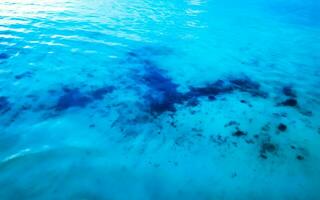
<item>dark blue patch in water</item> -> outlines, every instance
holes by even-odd
[[[175,104],[181,104],[187,101],[186,106],[196,107],[199,103],[198,98],[202,97],[206,97],[211,101],[215,100],[217,95],[228,94],[237,91],[246,92],[253,96],[258,97],[266,98],[268,96],[266,92],[261,91],[259,83],[253,81],[247,77],[234,78],[230,79],[222,80],[218,80],[212,83],[206,85],[202,87],[190,87],[188,92],[184,93],[179,92],[178,89],[179,85],[175,83],[166,75],[164,70],[159,69],[154,63],[150,61],[146,61],[144,68],[144,74],[142,78],[143,84],[147,86],[148,90],[144,97],[145,102],[149,107],[150,112],[156,114],[160,114],[167,111],[173,112],[176,111]]]
[[[92,102],[92,99],[86,94],[81,93],[78,88],[74,89],[69,89],[65,88],[64,90],[64,94],[61,96],[60,97],[56,105],[55,106],[55,110],[60,111],[66,110],[72,107],[84,107],[88,104]]]
[[[202,97],[206,96],[207,97],[211,99],[209,100],[215,100],[215,96],[225,94],[231,93],[235,91],[247,92],[253,96],[256,96],[266,98],[268,95],[264,92],[260,90],[260,84],[257,83],[253,81],[246,77],[242,77],[234,79],[235,78],[223,80],[218,80],[205,86],[201,87],[190,87],[190,91],[189,92],[185,94],[186,99],[198,97]]]
[[[27,72],[22,73],[15,76],[15,79],[19,80],[24,78],[31,77],[32,76],[32,72],[27,71]]]
[[[166,93],[176,93],[178,86],[177,84],[173,83],[171,79],[163,74],[166,72],[152,65],[148,65],[145,69],[145,73],[143,77],[144,82],[146,85],[154,90],[160,91]]]
[[[99,100],[103,99],[106,94],[113,92],[115,88],[112,86],[104,86],[106,87],[99,88],[92,91],[91,94],[92,98],[96,100]]]
[[[252,95],[252,96],[266,98],[268,97],[268,94],[260,89],[260,84],[251,80],[250,78],[246,77],[241,77],[239,78],[234,78],[229,80],[234,90],[238,90],[244,92],[246,92]]]
[[[230,80],[230,81],[233,85],[233,86],[242,91],[252,90],[256,90],[260,88],[260,84],[255,82],[254,82],[248,78],[246,77],[242,78],[235,78]]]
[[[227,82],[222,80],[219,80],[212,83],[202,87],[190,87],[190,91],[184,95],[186,99],[208,96],[210,96],[211,99],[214,99],[215,96],[222,94],[229,93],[233,91],[233,87]]]
[[[280,103],[279,105],[284,106],[294,107],[298,106],[298,101],[296,99],[292,98],[288,99]]]
[[[1,112],[6,111],[9,109],[10,109],[10,103],[7,97],[1,96],[0,97],[0,110]]]
[[[148,88],[148,92],[144,95],[144,99],[149,106],[150,112],[157,114],[162,113],[166,111],[175,111],[175,106],[174,104],[178,103],[182,103],[183,99],[183,95],[177,91],[178,85],[174,83],[169,77],[165,76],[165,72],[156,67],[153,63],[148,62],[145,68],[145,73],[143,76],[143,82]]]
[[[104,86],[104,87],[96,89],[90,92],[83,92],[78,89],[80,88],[66,88],[68,87],[63,88],[63,94],[59,97],[58,101],[54,107],[55,111],[63,111],[73,107],[78,107],[82,108],[93,102],[98,100],[102,100],[106,94],[113,92],[114,88],[115,87],[109,86]]]
[[[0,53],[0,60],[4,60],[9,58],[10,56],[8,54],[4,53]]]
[[[167,111],[173,112],[176,111],[175,105],[187,102],[185,106],[197,106],[199,102],[198,97],[206,97],[211,101],[215,100],[217,95],[227,94],[236,91],[246,92],[254,96],[265,98],[268,96],[266,92],[261,91],[259,83],[253,81],[247,77],[231,78],[224,80],[219,80],[201,87],[190,87],[188,92],[184,93],[179,92],[178,89],[179,85],[175,83],[171,78],[167,76],[166,71],[160,69],[152,59],[156,56],[167,55],[172,53],[171,49],[161,48],[156,48],[144,47],[127,53],[126,61],[138,67],[140,71],[144,71],[139,81],[148,88],[147,92],[143,95],[144,102],[150,112],[157,115]]]
[[[292,87],[293,86],[286,86],[282,88],[282,92],[285,96],[292,97],[296,97],[296,94]]]

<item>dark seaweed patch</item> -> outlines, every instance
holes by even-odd
[[[229,81],[232,83],[233,90],[238,90],[244,92],[246,92],[252,95],[253,96],[261,97],[263,98],[267,98],[268,96],[269,95],[265,92],[261,91],[260,87],[261,87],[259,83],[255,82],[249,78],[247,77],[242,77],[240,78],[234,78]]]
[[[272,154],[276,153],[277,149],[276,145],[272,143],[268,142],[264,142],[266,143],[262,143],[260,147],[260,157],[264,159],[267,159],[267,155],[265,154],[270,153],[274,153]]]
[[[166,111],[175,111],[175,106],[174,104],[178,103],[182,103],[183,99],[183,95],[177,91],[178,85],[174,83],[170,78],[164,75],[164,71],[160,70],[159,68],[155,67],[153,63],[148,62],[148,64],[145,68],[145,72],[142,78],[144,83],[148,88],[147,94],[144,95],[144,99],[149,106],[150,111],[153,113],[158,114],[162,113]]]
[[[61,111],[66,110],[72,107],[84,107],[88,104],[92,102],[92,100],[88,95],[81,93],[79,89],[75,88],[77,89],[66,89],[64,90],[64,94],[61,96],[60,97],[55,107],[55,108],[57,111]]]
[[[227,93],[229,93],[233,91],[233,89],[230,84],[222,80],[218,80],[203,87],[190,87],[190,91],[184,95],[187,99],[200,97],[207,96],[211,96],[211,98],[212,98],[220,94]]]
[[[4,60],[9,58],[10,56],[8,54],[4,53],[0,53],[0,60]]]
[[[254,82],[248,78],[234,78],[236,79],[231,79],[230,81],[233,85],[239,89],[244,91],[251,90],[255,90],[260,88],[260,84],[259,84],[255,82]]]
[[[251,80],[251,79],[245,76],[237,78],[228,78],[225,80],[218,80],[201,87],[189,87],[189,91],[185,93],[178,92],[179,85],[175,83],[171,78],[167,76],[166,71],[160,69],[152,59],[156,56],[162,56],[172,54],[171,49],[163,47],[164,48],[155,48],[147,46],[127,53],[126,61],[133,65],[140,66],[143,73],[139,75],[139,81],[148,88],[147,90],[143,95],[144,104],[147,105],[147,109],[152,113],[157,115],[167,111],[172,112],[176,111],[175,104],[181,104],[186,102],[186,106],[190,106],[194,107],[198,105],[199,101],[198,98],[205,97],[211,101],[216,100],[216,96],[230,93],[237,91],[245,92],[258,97],[266,98],[268,95],[260,89],[260,84]]]
[[[247,77],[243,77],[239,78],[235,78],[223,80],[218,80],[203,87],[190,87],[190,90],[185,96],[189,98],[191,97],[195,97],[210,96],[213,100],[215,96],[225,94],[231,93],[238,90],[239,91],[246,92],[252,95],[252,96],[256,96],[266,98],[268,95],[260,89],[260,84],[257,83],[251,80]]]
[[[216,100],[216,97],[213,95],[209,95],[208,98],[208,100],[212,101]]]
[[[112,92],[115,88],[112,86],[107,86],[105,87],[99,88],[95,90],[94,89],[91,93],[91,95],[94,99],[99,100],[103,99],[105,95]]]
[[[260,90],[260,85],[254,82],[246,77],[242,79],[218,80],[205,86],[201,87],[190,87],[188,92],[184,93],[181,93],[177,91],[178,85],[173,82],[170,78],[165,75],[165,71],[158,69],[154,63],[148,62],[146,63],[148,67],[145,67],[145,73],[143,77],[143,82],[149,89],[147,93],[144,97],[146,101],[150,108],[151,112],[156,113],[162,113],[166,111],[175,111],[175,104],[180,104],[187,101],[187,106],[197,106],[199,102],[198,98],[202,97],[206,97],[211,100],[215,100],[218,95],[228,94],[238,90],[238,91],[247,92],[253,96],[264,97],[262,98],[268,97],[266,93]]]
[[[160,114],[164,112],[169,111],[173,112],[176,111],[175,104],[178,103],[177,100],[176,96],[166,96],[166,94],[158,91],[156,92],[154,91],[150,93],[144,96],[144,97],[146,101],[149,106],[150,111],[155,114]]]
[[[288,99],[280,103],[280,105],[284,106],[295,107],[298,105],[298,101],[296,99],[292,98]]]
[[[79,107],[81,108],[86,106],[94,101],[103,99],[104,96],[109,93],[113,91],[113,87],[106,86],[106,87],[99,88],[90,92],[82,92],[77,88],[63,88],[63,94],[59,97],[58,101],[54,107],[55,111],[63,111],[68,109],[72,107]]]
[[[195,98],[193,98],[189,100],[188,99],[187,106],[193,107],[197,107],[195,106],[199,105],[199,100]]]
[[[0,97],[0,110],[1,112],[4,111],[8,110],[10,106],[10,104],[7,97],[1,96]]]
[[[155,90],[158,90],[167,93],[176,93],[178,85],[172,82],[172,80],[164,75],[164,71],[159,69],[155,67],[149,63],[149,64],[145,69],[145,73],[143,77],[143,79],[146,85],[151,88]]]

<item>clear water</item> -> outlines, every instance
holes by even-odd
[[[320,112],[320,2],[316,0],[175,0],[168,1],[148,0],[0,0],[0,200],[45,199],[110,199],[114,200],[131,199],[147,200],[166,199],[246,199],[304,199],[313,200],[320,199]]]

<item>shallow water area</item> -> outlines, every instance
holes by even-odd
[[[1,0],[0,6],[0,199],[109,199],[116,200],[129,199],[220,199],[277,199],[320,200],[320,158],[319,154],[320,136],[320,53],[320,3],[316,0],[305,2],[298,0],[226,0],[188,0],[178,1],[134,0],[129,2],[125,0],[47,0]]]

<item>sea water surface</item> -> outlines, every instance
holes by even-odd
[[[0,0],[0,200],[7,200],[68,200],[72,199],[105,200],[179,200],[249,200],[320,200],[320,0],[67,0]]]

